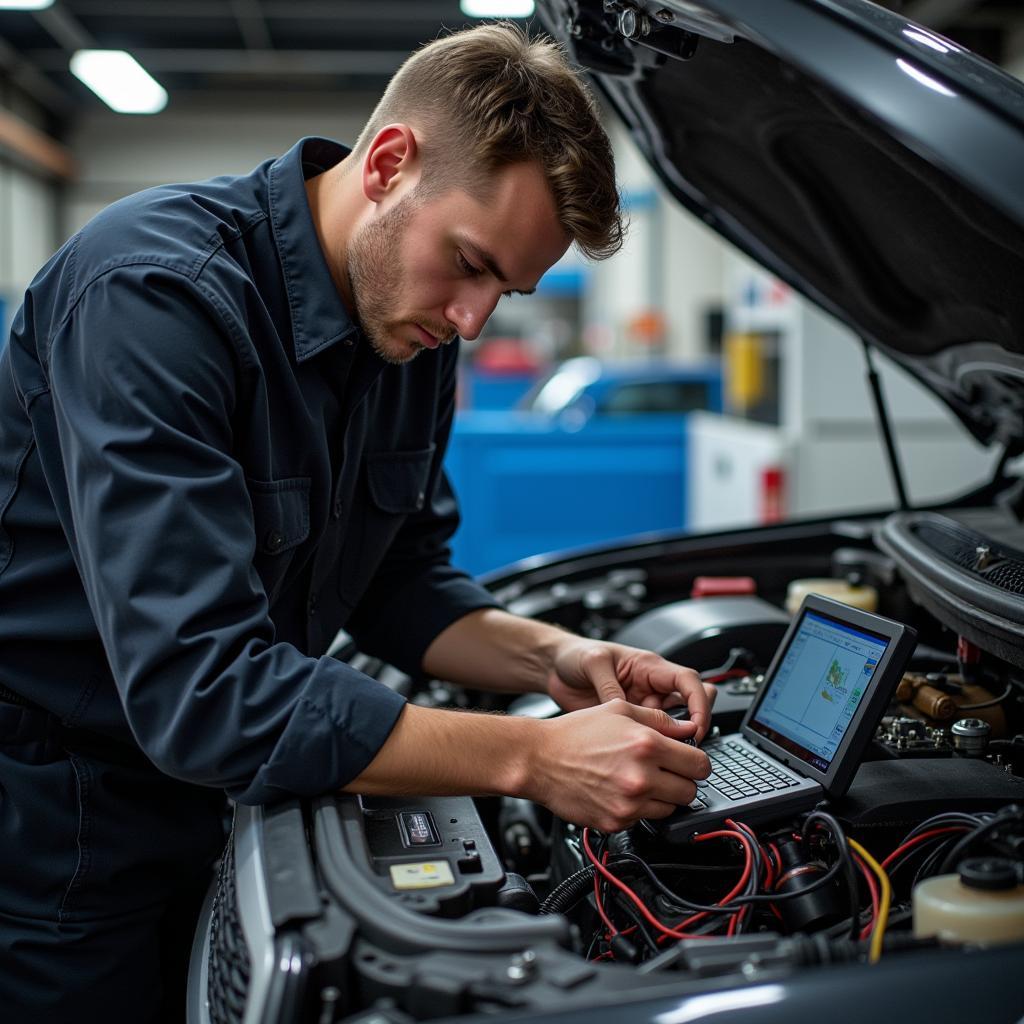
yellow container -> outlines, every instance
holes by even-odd
[[[805,578],[791,581],[787,588],[786,609],[791,615],[796,613],[806,595],[812,593],[820,595],[868,612],[876,612],[878,604],[878,593],[875,587],[867,586],[857,586],[842,580],[830,578]]]

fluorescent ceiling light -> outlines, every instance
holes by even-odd
[[[53,5],[54,0],[0,0],[0,9],[7,10],[41,10]]]
[[[535,8],[534,0],[460,0],[460,9],[465,16],[476,18],[526,18],[533,15]]]
[[[80,50],[74,53],[70,61],[70,71],[116,112],[148,114],[157,113],[165,107],[168,99],[166,92],[131,55],[124,51],[114,50]]]

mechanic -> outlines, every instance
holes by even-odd
[[[679,741],[707,731],[711,704],[696,674],[647,652],[582,638],[502,611],[487,592],[449,564],[448,541],[459,518],[441,466],[453,414],[458,338],[475,339],[503,293],[529,293],[572,242],[593,259],[618,250],[622,234],[611,149],[585,87],[556,47],[501,24],[443,37],[414,54],[397,73],[353,149],[311,138],[245,176],[156,188],[113,204],[64,245],[29,286],[0,365],[0,995],[6,1021],[181,1020],[184,971],[201,896],[223,843],[224,793],[246,804],[327,792],[515,794],[544,804],[563,818],[611,830],[689,802],[709,768],[704,753]],[[545,721],[421,708],[325,653],[342,626],[368,651],[412,673],[495,690],[548,692],[569,714]],[[662,708],[686,701],[692,721],[676,722]]]

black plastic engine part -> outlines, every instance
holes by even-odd
[[[841,919],[845,911],[835,884],[820,887],[801,896],[780,900],[777,905],[790,932],[799,932],[817,929]],[[779,839],[778,847],[781,861],[780,876],[774,890],[780,894],[787,894],[801,891],[816,882],[828,869],[822,862],[806,859],[805,844],[796,841]]]

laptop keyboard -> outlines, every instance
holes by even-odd
[[[698,790],[708,784],[728,798],[738,799],[797,786],[797,781],[766,759],[752,753],[740,744],[726,741],[705,750],[711,762],[712,772],[707,780],[698,783]]]

